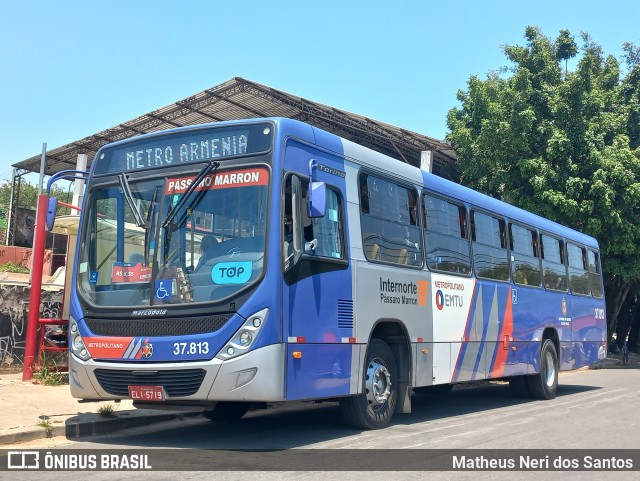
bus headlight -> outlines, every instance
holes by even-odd
[[[77,357],[85,361],[91,357],[85,345],[79,330],[77,323],[74,318],[70,316],[69,321],[69,329],[71,333],[71,337],[70,348],[71,352]]]
[[[243,331],[240,335],[239,339],[239,343],[243,346],[247,346],[251,344],[252,340],[252,333],[249,331]]]
[[[250,348],[264,324],[270,309],[264,309],[246,318],[247,319],[241,327],[234,335],[230,341],[221,349],[215,358],[222,360],[227,360],[245,354]]]
[[[80,335],[76,334],[73,339],[73,346],[75,351],[80,351],[85,347],[82,339]]]

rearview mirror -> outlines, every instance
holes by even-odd
[[[49,197],[48,202],[46,216],[46,230],[51,231],[54,226],[57,209],[57,197]]]
[[[307,212],[309,218],[313,218],[324,217],[326,208],[326,184],[323,182],[311,182],[308,193]]]

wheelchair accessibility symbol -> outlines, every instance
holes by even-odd
[[[166,300],[170,299],[173,295],[173,279],[166,279],[164,280],[156,280],[155,285],[155,298],[158,300]]]

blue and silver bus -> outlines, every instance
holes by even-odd
[[[395,412],[410,412],[412,391],[492,378],[509,382],[515,395],[549,399],[556,396],[559,371],[580,368],[604,356],[606,339],[605,306],[598,244],[593,238],[301,122],[283,118],[265,118],[200,125],[149,134],[106,145],[97,152],[88,179],[80,223],[70,299],[70,383],[72,396],[87,400],[133,399],[136,405],[170,409],[198,405],[209,418],[241,418],[253,403],[337,400],[348,423],[367,430],[386,426]]]

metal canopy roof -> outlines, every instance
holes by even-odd
[[[45,174],[51,175],[60,171],[75,168],[78,154],[87,154],[89,166],[97,150],[105,144],[142,134],[183,126],[227,120],[262,117],[286,117],[300,120],[397,159],[419,166],[421,151],[432,150],[433,173],[457,181],[459,176],[455,165],[456,155],[452,147],[442,141],[348,112],[301,98],[239,77],[236,77],[224,83],[119,125],[47,152]],[[40,172],[41,154],[12,165],[23,172]]]

